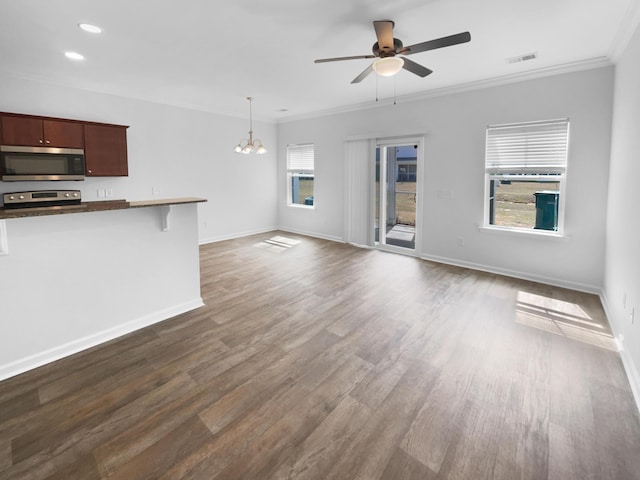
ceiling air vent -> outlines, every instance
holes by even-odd
[[[536,59],[538,56],[537,52],[533,52],[515,57],[508,58],[507,57],[506,62],[510,64],[517,63],[530,60]]]

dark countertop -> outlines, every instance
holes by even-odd
[[[181,198],[137,201],[118,200],[85,202],[81,204],[57,207],[8,208],[0,208],[0,220],[5,219],[28,217],[65,214],[92,212],[136,208],[194,203],[206,202],[208,199],[193,197],[185,197]]]

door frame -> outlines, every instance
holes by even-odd
[[[422,239],[423,197],[424,181],[423,177],[424,165],[424,136],[420,135],[409,135],[405,136],[400,136],[376,138],[375,144],[375,148],[412,145],[417,145],[416,168],[416,182],[415,245],[413,249],[384,244],[380,241],[375,244],[376,248],[386,251],[413,256],[420,256],[422,249]],[[371,208],[372,216],[371,220],[372,230],[375,230],[375,210],[376,206],[375,183],[375,156],[374,154],[371,181],[372,183]],[[382,207],[387,205],[382,200],[386,193],[386,188],[382,188],[386,183],[386,168],[380,168],[380,217],[384,216]],[[380,228],[379,240],[382,240],[383,236],[382,231],[387,229]],[[385,182],[383,185],[383,176]]]

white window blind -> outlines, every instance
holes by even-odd
[[[313,173],[314,167],[314,144],[297,144],[295,145],[288,145],[287,150],[287,167],[289,171],[304,172]]]
[[[562,174],[566,173],[569,131],[569,119],[562,119],[550,121],[488,126],[486,140],[486,173],[491,174]]]

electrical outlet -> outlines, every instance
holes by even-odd
[[[457,237],[456,240],[457,245],[460,246],[464,246],[465,242],[463,237]]]
[[[635,309],[634,307],[633,307],[630,312],[629,316],[630,320],[631,325],[632,324],[634,323]]]
[[[452,200],[453,198],[453,192],[452,190],[438,189],[436,193],[438,199],[447,200]]]
[[[97,192],[97,197],[100,198],[105,198],[106,194],[106,190],[104,189],[98,189]]]
[[[623,303],[623,309],[626,309],[627,295],[627,294],[625,291],[623,295],[623,300],[622,305]]]
[[[105,197],[108,198],[112,198],[113,196],[113,189],[109,188],[105,190]]]
[[[152,195],[159,195],[160,193],[160,188],[156,187],[152,187]]]

